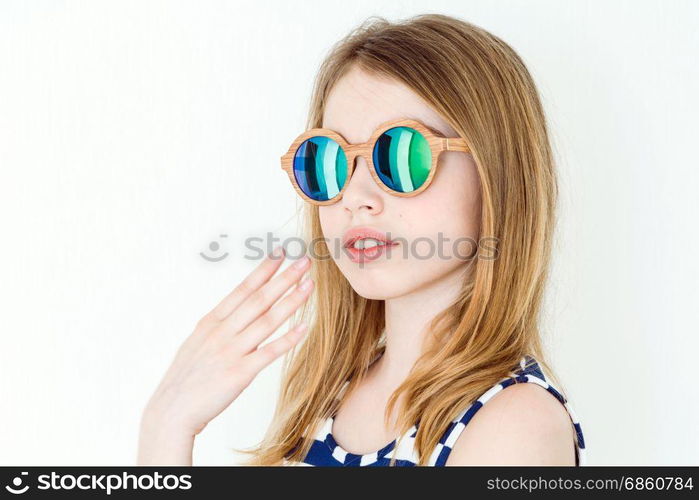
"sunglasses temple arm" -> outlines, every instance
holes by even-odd
[[[444,138],[443,141],[443,146],[445,150],[450,151],[455,151],[470,152],[469,148],[466,144],[465,140],[461,138]]]

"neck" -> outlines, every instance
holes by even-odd
[[[463,285],[464,279],[463,267],[459,267],[449,274],[408,294],[385,301],[386,343],[385,352],[376,363],[375,376],[390,386],[398,386],[409,374],[413,365],[422,354],[424,341],[429,331],[429,322],[456,299]]]

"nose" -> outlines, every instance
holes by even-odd
[[[357,155],[355,168],[340,202],[343,206],[345,210],[353,214],[357,213],[361,211],[366,211],[373,215],[380,213],[383,209],[383,192],[374,180],[369,169],[371,168],[363,157]]]

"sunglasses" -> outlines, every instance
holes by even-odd
[[[293,186],[300,196],[309,203],[317,205],[327,205],[339,201],[348,184],[354,170],[355,157],[362,156],[367,160],[372,177],[382,189],[390,194],[403,197],[415,196],[425,190],[430,184],[437,168],[439,156],[443,151],[471,152],[463,138],[445,138],[441,134],[418,121],[409,118],[382,123],[374,132],[368,142],[361,144],[350,144],[337,132],[324,128],[311,129],[298,136],[289,149],[281,158],[282,169],[286,171]]]

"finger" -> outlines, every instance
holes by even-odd
[[[221,321],[231,314],[245,299],[251,295],[267,282],[276,272],[285,258],[285,251],[283,246],[278,246],[266,256],[264,260],[230,293],[209,313],[216,320]]]
[[[309,297],[314,285],[313,280],[307,277],[300,282],[292,292],[287,295],[277,304],[272,307],[265,313],[252,323],[235,337],[237,345],[242,353],[247,354],[258,347],[258,345],[276,331],[282,323],[288,319]]]
[[[237,333],[243,330],[253,321],[266,311],[295,283],[299,280],[310,264],[308,257],[304,256],[293,264],[285,269],[281,274],[275,277],[244,300],[236,310],[222,321],[220,325],[220,331],[227,333],[233,332]]]
[[[301,340],[307,331],[307,324],[301,323],[287,332],[283,336],[268,343],[249,354],[244,358],[244,362],[249,365],[250,369],[256,374],[277,358],[291,349]]]

